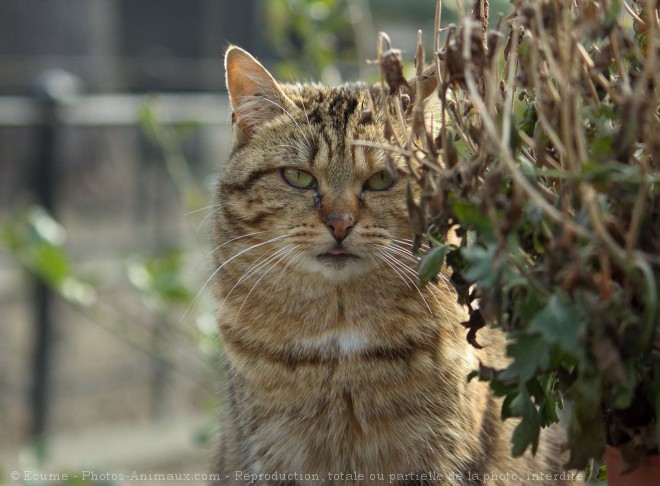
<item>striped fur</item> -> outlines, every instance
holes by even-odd
[[[382,143],[382,119],[362,115],[379,96],[377,88],[358,84],[332,88],[315,85],[278,85],[255,59],[234,46],[227,52],[226,65],[236,133],[234,148],[220,176],[214,225],[216,273],[213,280],[219,305],[218,323],[227,359],[224,417],[217,468],[220,484],[318,484],[317,479],[336,484],[480,484],[484,474],[518,474],[560,472],[556,432],[547,433],[535,457],[510,458],[511,421],[499,421],[499,403],[490,394],[486,384],[465,379],[481,360],[492,365],[501,364],[502,338],[498,333],[483,337],[487,348],[480,352],[469,346],[460,323],[466,317],[445,277],[435,284],[422,287],[415,276],[416,262],[410,251],[406,198],[406,166],[394,157],[401,178],[387,191],[362,191],[365,180],[388,166],[385,150],[355,143],[359,141]],[[337,245],[327,224],[329,215],[349,215],[355,223],[341,246],[356,256],[338,264],[319,257]],[[279,171],[286,166],[311,172],[318,182],[318,189],[299,189],[288,185]],[[508,485],[513,481],[500,477],[491,484]]]

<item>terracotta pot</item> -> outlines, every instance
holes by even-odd
[[[625,474],[620,474],[620,469],[621,457],[618,449],[607,445],[606,450],[607,476],[608,476],[608,486],[627,486],[631,485],[638,486],[657,486],[660,482],[660,455],[655,455],[645,456],[639,466],[635,469]]]

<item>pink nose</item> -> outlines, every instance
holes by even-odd
[[[344,216],[328,216],[324,221],[324,222],[330,230],[334,238],[339,242],[346,238],[350,231],[354,225],[354,218],[348,214]]]

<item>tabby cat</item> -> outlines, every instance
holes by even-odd
[[[499,421],[499,403],[489,392],[487,384],[465,378],[481,361],[495,365],[504,343],[500,335],[480,336],[489,342],[483,352],[470,347],[460,322],[467,319],[444,275],[436,284],[420,286],[412,253],[406,199],[406,164],[395,160],[399,170],[389,169],[384,149],[382,116],[369,110],[382,98],[378,87],[354,83],[335,88],[311,84],[279,84],[257,60],[234,45],[226,53],[225,64],[234,130],[234,145],[219,182],[214,227],[216,270],[214,284],[220,309],[218,323],[227,359],[227,383],[225,413],[217,468],[218,484],[449,484],[569,484],[544,475],[562,472],[557,438],[546,432],[536,456],[510,457],[510,436],[515,423]]]

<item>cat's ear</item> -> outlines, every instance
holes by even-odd
[[[257,129],[266,121],[276,115],[282,113],[290,102],[269,72],[252,56],[241,48],[232,45],[227,50],[225,56],[226,83],[232,110],[232,121],[234,125],[236,137],[239,143],[246,143]]]

